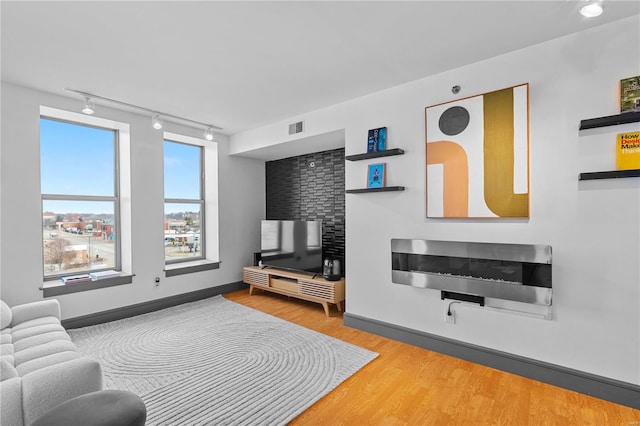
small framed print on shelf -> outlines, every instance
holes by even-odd
[[[380,163],[378,164],[370,164],[368,167],[367,188],[381,188],[386,186],[386,163]]]

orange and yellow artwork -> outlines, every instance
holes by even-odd
[[[528,83],[512,87],[425,108],[426,152],[426,217],[431,218],[529,218],[529,88]]]

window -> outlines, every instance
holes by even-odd
[[[47,107],[40,107],[40,155],[42,219],[42,260],[43,276],[45,280],[53,280],[65,275],[73,275],[110,269],[129,272],[131,268],[130,230],[130,202],[121,203],[122,198],[130,199],[129,168],[129,128],[126,124]]]
[[[206,245],[204,228],[205,223],[204,180],[204,168],[203,147],[170,140],[164,140],[164,243],[165,263],[188,261],[205,258]]]
[[[164,235],[165,271],[166,277],[219,268],[218,176],[218,147],[217,143],[173,133],[164,132]]]
[[[164,225],[163,238],[165,261],[165,274],[171,276],[219,268],[218,219],[218,145],[213,142],[172,133],[164,132]]]
[[[41,177],[43,242],[43,263],[44,277],[49,277],[105,269],[120,269],[118,243],[118,196],[116,175],[117,141],[117,131],[44,117],[40,118]]]

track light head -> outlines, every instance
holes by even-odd
[[[603,13],[603,0],[587,0],[585,4],[580,8],[580,12],[584,17],[591,18],[599,16]]]
[[[204,135],[205,139],[209,141],[213,141],[214,138],[213,129],[210,127],[206,129]]]
[[[163,125],[163,121],[162,120],[158,114],[157,114],[152,117],[152,125],[154,129],[158,130],[162,129]]]
[[[94,114],[95,110],[95,106],[93,101],[88,97],[84,97],[84,105],[82,109],[82,113],[89,115]]]

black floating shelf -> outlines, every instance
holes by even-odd
[[[403,186],[389,186],[385,187],[377,188],[372,188],[352,189],[346,190],[346,193],[362,193],[379,192],[402,191],[404,191],[405,187]]]
[[[389,150],[373,152],[353,155],[346,156],[345,159],[351,161],[356,161],[368,159],[388,156],[401,155],[405,153],[404,150],[397,148],[389,149]]]
[[[579,173],[579,180],[591,180],[602,179],[621,178],[640,177],[640,169],[633,169],[629,170],[605,171],[597,172]]]
[[[582,130],[602,127],[625,124],[629,123],[640,122],[640,112],[628,112],[610,116],[581,120],[579,129]]]

